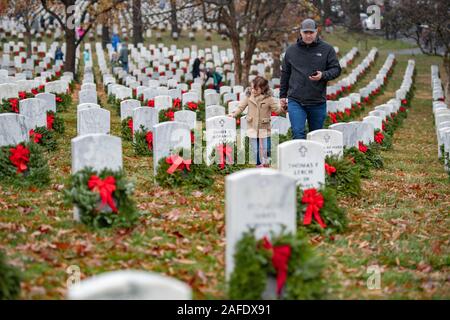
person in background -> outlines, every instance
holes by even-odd
[[[223,78],[221,74],[216,71],[212,69],[207,69],[206,74],[205,85],[209,79],[209,78],[213,78],[214,84],[214,88],[219,94],[220,90],[220,86]]]
[[[341,68],[335,51],[333,47],[319,38],[315,21],[311,19],[305,19],[301,24],[300,37],[296,43],[288,47],[282,65],[280,96],[280,102],[284,110],[288,110],[293,135],[293,139],[306,139],[305,128],[307,119],[309,132],[320,129],[322,129],[327,115],[326,94],[327,82],[336,78],[341,74]]]
[[[120,49],[119,60],[120,62],[124,71],[128,72],[128,48],[126,43],[123,43],[122,46],[121,51]]]
[[[325,29],[327,33],[329,33],[333,32],[332,20],[331,20],[328,16],[325,21]]]
[[[64,55],[64,54],[61,49],[61,47],[57,47],[57,48],[55,52],[55,61],[61,60],[62,62]]]
[[[90,54],[88,50],[89,49],[85,49],[83,53],[84,63],[86,64],[89,60],[90,62]]]
[[[192,71],[192,75],[194,79],[200,77],[200,73],[201,69],[200,68],[201,64],[203,64],[205,60],[204,57],[199,58],[197,57],[194,62],[193,65]]]
[[[247,136],[249,137],[250,147],[253,155],[253,159],[256,159],[257,167],[269,167],[270,162],[269,157],[271,146],[271,112],[281,113],[283,110],[273,97],[270,89],[268,80],[262,77],[258,76],[253,79],[251,86],[251,90],[246,89],[246,96],[239,104],[237,110],[229,115],[230,116],[236,118],[248,107],[247,122]]]
[[[111,71],[113,72],[115,67],[120,67],[120,64],[118,58],[118,54],[117,52],[113,52],[111,58]]]
[[[120,39],[118,34],[116,33],[114,33],[112,37],[112,46],[115,52],[119,51],[118,50],[118,44],[120,43]]]

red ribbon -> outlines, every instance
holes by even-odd
[[[18,93],[20,101],[21,100],[26,99],[26,92],[23,91]]]
[[[173,108],[181,108],[181,100],[177,98],[173,100]]]
[[[17,172],[20,173],[26,170],[29,159],[30,152],[27,148],[20,144],[15,148],[10,148],[10,152],[11,154],[9,158],[12,164],[17,167]]]
[[[330,111],[329,116],[330,118],[332,123],[337,123],[337,117],[335,113],[331,113]]]
[[[117,212],[118,210],[115,205],[112,195],[116,188],[116,182],[114,176],[109,176],[102,180],[102,179],[95,175],[92,175],[88,182],[88,188],[92,191],[99,192],[102,203],[102,207],[108,204],[110,208],[111,208],[113,212]]]
[[[134,119],[130,118],[127,125],[128,125],[128,129],[129,128],[131,133],[131,137],[133,137],[134,132],[133,131],[133,120]]]
[[[198,109],[198,105],[196,103],[192,102],[188,102],[187,105],[188,108],[192,111],[194,111]]]
[[[56,98],[56,102],[58,103],[62,102],[62,98],[58,96]]]
[[[315,189],[313,187],[312,189],[308,189],[304,191],[302,199],[302,203],[307,204],[306,210],[303,223],[305,225],[311,225],[313,216],[322,228],[326,228],[326,226],[322,219],[320,215],[320,210],[323,206],[324,202],[323,195]]]
[[[267,238],[268,237],[263,237],[263,245],[265,249],[272,251],[272,264],[275,269],[277,273],[277,294],[280,295],[283,287],[286,282],[288,271],[288,264],[291,253],[291,247],[288,245],[273,246]]]
[[[384,135],[380,132],[379,132],[378,133],[377,132],[375,136],[375,140],[378,144],[382,144],[384,139]]]
[[[153,135],[151,131],[149,131],[146,135],[146,137],[145,137],[148,147],[149,150],[151,151],[153,148]]]
[[[153,100],[148,100],[147,105],[149,107],[154,108],[155,106],[155,101]]]
[[[18,106],[19,104],[18,99],[14,98],[13,98],[9,99],[9,100],[12,112],[19,113],[19,109]]]
[[[172,111],[167,111],[165,114],[166,117],[169,118],[170,121],[173,121],[174,119],[174,112]]]
[[[47,129],[49,130],[53,130],[53,128],[54,118],[55,118],[53,114],[49,113],[48,115],[47,113]]]
[[[183,158],[178,155],[173,155],[171,156],[166,158],[166,163],[167,163],[171,165],[167,171],[167,173],[172,174],[177,170],[183,171],[186,168],[189,172],[190,170],[191,160],[184,160]]]
[[[232,152],[233,150],[229,145],[225,145],[224,144],[217,146],[217,148],[216,149],[220,156],[219,168],[223,170],[225,167],[226,162],[231,163],[233,162],[232,156]]]
[[[365,153],[368,151],[368,147],[366,145],[365,146],[363,142],[359,141],[358,143],[358,147],[360,152]]]
[[[34,143],[38,143],[40,142],[42,138],[42,134],[35,132],[32,128],[29,132],[29,135],[31,139],[32,139]]]
[[[325,164],[325,169],[328,175],[330,176],[334,173],[336,172],[336,168],[332,166],[327,164],[326,162]]]

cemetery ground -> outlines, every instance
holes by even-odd
[[[188,283],[194,290],[194,299],[226,299],[224,275],[225,262],[224,177],[219,177],[211,190],[164,189],[154,185],[151,158],[135,156],[130,142],[123,141],[124,165],[128,178],[136,182],[135,199],[142,214],[139,223],[133,229],[117,229],[93,230],[72,220],[72,206],[64,203],[63,186],[67,184],[71,171],[70,141],[76,134],[77,84],[72,105],[63,115],[66,125],[66,132],[59,142],[59,151],[49,154],[52,184],[44,189],[19,189],[0,187],[0,240],[11,262],[23,270],[21,299],[63,299],[66,293],[67,267],[76,265],[80,267],[83,278],[106,271],[125,269],[149,270],[166,274]],[[382,153],[385,163],[385,169],[373,171],[373,178],[363,181],[363,192],[359,198],[340,198],[339,203],[346,208],[349,216],[349,227],[344,233],[331,237],[311,235],[311,242],[328,263],[325,273],[328,291],[327,298],[351,299],[448,299],[450,295],[450,272],[449,231],[450,192],[448,177],[436,155],[437,144],[434,132],[431,102],[430,65],[440,63],[439,58],[415,56],[417,72],[414,97],[408,117],[401,128],[394,133],[393,149]],[[398,62],[383,94],[379,96],[366,108],[366,112],[395,95],[410,56],[396,55]],[[378,72],[390,49],[399,48],[399,42],[384,41],[378,45],[380,55],[359,86],[364,86]],[[120,118],[108,103],[104,90],[98,85],[100,104],[111,112],[111,135],[120,136]],[[368,277],[367,268],[377,264],[381,269],[381,290],[368,290],[366,283]],[[355,43],[355,38],[330,37],[326,39],[346,53]],[[367,45],[370,50],[373,41],[382,41],[371,37]],[[368,53],[362,48],[358,60]],[[401,44],[400,49],[408,48],[408,44]]]

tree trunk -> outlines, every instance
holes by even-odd
[[[249,78],[252,59],[256,46],[256,41],[251,35],[250,38],[246,45],[242,70],[242,74],[241,83],[246,88],[249,84]]]
[[[230,34],[230,40],[233,52],[234,60],[234,69],[235,79],[236,85],[240,85],[242,82],[242,64],[241,55],[239,34]]]
[[[107,44],[111,42],[110,35],[109,25],[109,21],[107,21],[107,24],[103,24],[102,27],[102,45],[105,50],[107,45]]]
[[[360,32],[362,31],[362,28],[360,18],[360,1],[358,0],[350,0],[349,8],[348,8],[350,19],[350,23],[349,27],[351,31]]]
[[[133,43],[136,47],[138,43],[143,43],[142,24],[141,4],[141,0],[133,0]]]
[[[274,48],[273,52],[273,78],[281,78],[281,52],[281,45]]]
[[[324,0],[323,2],[323,6],[324,18],[331,18],[331,13],[332,15],[331,8],[331,0]]]
[[[176,32],[180,37],[180,29],[178,25],[177,12],[177,5],[176,0],[172,0],[170,1],[171,7],[171,19],[172,35]]]
[[[76,72],[75,71],[76,49],[76,42],[75,29],[71,28],[67,28],[65,31],[66,49],[65,58],[64,71],[69,72],[73,72],[73,73],[75,77]]]
[[[27,57],[30,58],[32,54],[32,46],[31,44],[33,40],[33,36],[31,34],[31,30],[27,29],[25,33],[26,43],[26,47]]]
[[[450,52],[446,51],[446,52],[443,58],[443,63],[446,74],[446,80],[443,81],[444,85],[445,98],[446,100],[447,106],[450,102]]]

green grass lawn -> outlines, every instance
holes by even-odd
[[[193,287],[196,299],[210,299],[225,298],[224,266],[225,238],[224,205],[224,178],[219,178],[212,189],[192,191],[163,189],[153,184],[152,158],[136,157],[130,142],[123,142],[124,166],[129,178],[136,183],[135,199],[142,214],[136,227],[131,229],[93,230],[72,220],[72,207],[64,203],[62,188],[67,184],[71,169],[70,140],[76,136],[76,98],[74,103],[63,116],[66,122],[66,134],[59,139],[59,151],[49,154],[52,182],[49,187],[39,190],[33,188],[20,190],[0,186],[0,248],[5,250],[11,262],[23,271],[21,299],[62,299],[66,293],[67,267],[74,264],[80,267],[83,278],[110,270],[135,269],[160,272],[184,281]],[[340,202],[348,211],[350,224],[349,229],[332,240],[319,236],[310,238],[317,251],[329,261],[325,274],[328,285],[328,297],[342,299],[450,299],[449,267],[450,261],[449,241],[450,183],[442,165],[437,158],[437,148],[431,108],[430,64],[441,64],[441,59],[415,55],[417,72],[416,89],[411,111],[403,126],[394,134],[394,149],[383,153],[386,168],[373,172],[373,179],[363,181],[363,193],[360,198],[341,198]],[[367,84],[381,67],[389,50],[403,48],[406,44],[370,37],[368,49],[375,45],[381,49],[375,64],[361,82],[360,86]],[[409,56],[398,56],[393,75],[384,92],[367,111],[391,98],[400,85]],[[381,290],[368,290],[366,283],[369,275],[366,268],[371,265],[379,265],[381,272]],[[120,136],[120,119],[108,103],[102,88],[97,86],[102,106],[111,111],[112,123],[111,134]],[[356,44],[354,37],[327,37],[331,43],[340,47],[343,54]],[[97,69],[96,82],[101,83]],[[367,53],[364,48],[361,52],[361,58]],[[218,43],[225,48],[227,42]]]

